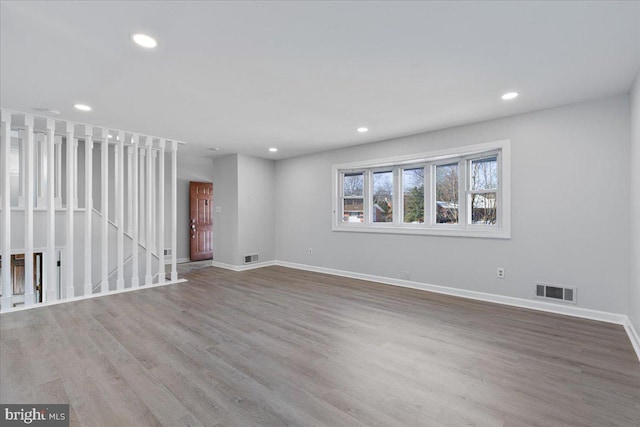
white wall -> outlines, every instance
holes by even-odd
[[[258,253],[260,262],[275,260],[275,165],[273,161],[240,154],[235,154],[213,160],[214,206],[214,261],[234,265],[243,265],[243,256]]]
[[[238,245],[239,257],[237,261],[241,264],[243,255],[259,254],[259,262],[275,260],[275,216],[279,209],[276,205],[275,190],[275,161],[263,159],[245,155],[238,155]]]
[[[630,187],[630,280],[629,316],[636,330],[640,332],[640,71],[630,93],[631,142],[630,153],[630,168],[631,172]]]
[[[234,154],[213,160],[213,200],[214,210],[213,223],[214,261],[230,264],[239,264],[238,253],[238,155]]]
[[[626,314],[629,277],[629,211],[627,203],[629,191],[629,106],[627,94],[614,97],[407,137],[279,161],[276,166],[276,247],[278,260],[388,277],[399,277],[401,271],[409,272],[413,281],[523,298],[532,298],[536,281],[577,286],[577,306]],[[512,236],[510,240],[336,232],[331,231],[331,164],[421,152],[511,138],[512,144]],[[506,268],[506,279],[496,279],[496,267]],[[307,255],[311,246],[314,255]]]

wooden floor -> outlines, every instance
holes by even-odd
[[[638,426],[640,422],[640,367],[623,327],[343,278],[276,267],[236,273],[211,267],[188,272],[189,282],[3,315],[0,319],[0,400],[4,403],[70,403],[72,425],[101,426],[209,426],[226,425],[277,426],[440,426],[476,425],[489,426]]]

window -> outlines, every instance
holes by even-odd
[[[424,181],[424,167],[406,168],[402,169],[403,199],[403,223],[410,224],[419,224],[424,223],[424,208],[425,204]]]
[[[333,231],[343,231],[445,235],[458,236],[504,238],[510,238],[510,142],[507,140],[417,155],[337,165],[333,166],[335,189]]]
[[[491,225],[496,224],[497,216],[497,200],[498,178],[497,156],[475,160],[470,160],[470,180],[468,194],[468,205],[470,209],[469,217],[472,224],[486,224]]]
[[[364,222],[364,173],[345,173],[343,176],[343,187],[342,204],[343,208],[342,213],[342,222]]]
[[[372,222],[393,222],[393,170],[387,171],[373,172],[372,211]]]
[[[434,166],[435,172],[435,202],[433,205],[435,222],[439,224],[458,224],[459,212],[459,164],[455,163]]]

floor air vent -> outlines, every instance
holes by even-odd
[[[259,258],[259,255],[257,254],[252,254],[250,255],[245,255],[244,258],[244,264],[246,264],[258,262]]]
[[[536,284],[536,297],[541,298],[559,301],[569,303],[576,303],[576,287],[564,287],[555,285],[541,284]]]

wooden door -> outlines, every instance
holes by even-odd
[[[193,261],[211,259],[213,258],[213,231],[212,216],[213,184],[201,182],[190,182],[190,250],[190,259]]]

